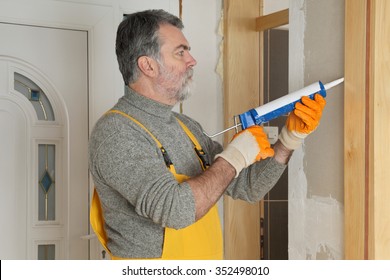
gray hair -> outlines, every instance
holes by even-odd
[[[158,32],[160,25],[165,24],[169,24],[181,29],[184,27],[182,21],[177,17],[163,10],[148,10],[126,15],[125,19],[118,26],[116,38],[116,53],[119,66],[125,84],[128,85],[134,82],[138,79],[140,72],[137,62],[139,57],[144,56],[149,56],[157,60],[160,60],[160,51],[161,43],[159,39]]]

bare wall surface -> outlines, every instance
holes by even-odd
[[[343,259],[343,169],[343,108],[344,104],[343,93],[343,85],[328,91],[327,104],[320,126],[314,133],[307,138],[302,149],[296,151],[290,163],[289,182],[289,259]],[[344,0],[295,0],[290,2],[290,52],[295,54],[290,56],[289,89],[292,91],[320,80],[324,83],[329,82],[343,76],[344,50]]]

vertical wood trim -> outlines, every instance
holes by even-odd
[[[345,259],[390,259],[390,190],[389,186],[390,176],[388,169],[390,165],[390,127],[388,123],[390,116],[390,99],[387,82],[390,75],[390,31],[390,20],[387,16],[390,12],[390,3],[386,0],[346,0],[345,59]]]
[[[366,15],[365,26],[366,24],[365,32],[366,36],[365,41],[366,46],[365,65],[365,202],[364,229],[365,233],[364,242],[364,259],[368,260],[369,245],[369,241],[368,243],[370,233],[369,232],[372,227],[370,227],[371,218],[370,207],[370,196],[371,192],[370,187],[371,186],[370,181],[372,179],[370,169],[370,164],[372,161],[371,155],[372,155],[370,142],[372,140],[370,136],[371,124],[372,118],[370,112],[372,112],[370,107],[371,77],[370,78],[371,70],[370,72],[372,59],[371,54],[372,54],[371,45],[371,26],[372,28],[371,19],[371,0],[366,0]]]
[[[371,67],[370,106],[371,112],[370,116],[371,120],[370,125],[371,153],[370,178],[370,213],[369,250],[368,255],[369,259],[390,259],[390,205],[389,201],[390,197],[390,174],[389,170],[390,162],[390,98],[388,82],[390,75],[390,20],[389,16],[390,12],[390,2],[387,0],[371,0],[372,3],[371,8],[372,29],[371,43],[372,54]]]
[[[261,6],[262,0],[224,0],[224,123],[225,127],[229,127],[233,125],[233,116],[234,116],[259,105],[259,77],[260,73],[259,60],[259,32],[256,31],[256,18],[260,16]],[[251,204],[241,201],[233,200],[228,197],[224,197],[224,225],[225,259],[260,259],[260,214],[259,203]],[[225,144],[229,142],[234,132],[225,133]]]
[[[372,84],[373,85],[372,73],[373,75],[372,67],[374,50],[372,50],[374,25],[372,22],[372,18],[376,18],[372,8],[374,1],[366,0],[366,27],[365,31],[366,35],[366,88],[366,119],[365,142],[366,163],[365,202],[365,229],[364,252],[364,259],[367,260],[374,254],[374,245],[373,240],[369,237],[373,236],[373,202],[373,175],[373,151],[372,147],[373,139],[373,118],[372,97],[370,96],[373,92]]]
[[[345,95],[344,120],[345,118],[344,159],[345,176],[344,178],[345,192],[344,196],[345,214],[345,259],[364,259],[365,229],[365,188],[366,184],[365,167],[365,129],[366,117],[365,113],[366,95],[366,67],[365,63],[366,53],[366,0],[345,0],[345,80],[344,84],[345,88]]]

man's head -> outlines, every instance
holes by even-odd
[[[148,10],[127,15],[127,17],[122,21],[117,30],[116,45],[116,53],[119,65],[119,67],[126,85],[130,84],[138,79],[139,70],[137,64],[138,58],[142,56],[149,56],[156,59],[160,58],[160,43],[158,32],[161,24],[169,24],[181,29],[184,27],[180,19],[162,10]]]
[[[148,10],[128,15],[126,19],[119,25],[117,33],[116,46],[116,52],[120,70],[126,85],[134,84],[142,75],[149,78],[155,85],[155,89],[178,102],[185,98],[189,82],[192,76],[192,67],[197,63],[189,53],[189,44],[182,33],[183,25],[180,19],[162,10]]]

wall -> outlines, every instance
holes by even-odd
[[[191,52],[197,61],[194,78],[195,84],[194,92],[190,99],[183,104],[183,112],[188,115],[194,118],[201,123],[205,131],[209,133],[214,133],[223,129],[222,81],[216,72],[216,69],[219,56],[219,45],[221,37],[217,35],[222,6],[222,0],[213,1],[205,0],[183,0],[183,12],[182,17],[185,27],[184,32],[191,45],[192,50]],[[217,138],[218,141],[223,138]]]
[[[272,13],[277,12],[281,10],[288,9],[289,5],[289,0],[280,0],[276,1],[272,0],[263,0],[263,15],[267,15]]]
[[[327,105],[319,128],[305,140],[304,147],[295,151],[289,165],[289,259],[343,259],[343,157],[343,85],[328,92]],[[289,30],[290,54],[295,54],[289,56],[289,92],[293,91],[320,80],[325,83],[343,76],[344,48],[344,1],[336,0],[290,0],[290,17]]]

